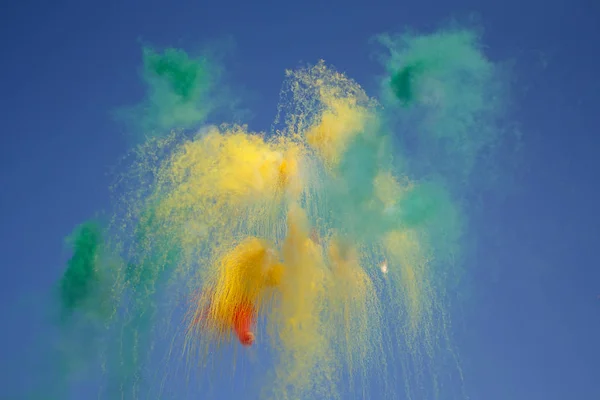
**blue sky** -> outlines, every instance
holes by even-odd
[[[408,26],[421,30],[434,29],[450,17],[478,13],[485,29],[484,41],[490,58],[515,60],[514,115],[525,135],[525,155],[517,191],[507,199],[491,202],[477,226],[479,239],[475,283],[478,298],[463,320],[464,332],[458,340],[464,354],[467,384],[475,399],[490,400],[583,400],[600,399],[600,270],[595,251],[600,247],[599,190],[598,133],[600,96],[599,3],[592,0],[508,0],[503,2],[422,0],[411,2],[385,1],[327,1],[284,2],[194,1],[66,1],[44,2],[37,0],[4,5],[0,18],[2,58],[0,79],[2,132],[0,136],[0,241],[1,245],[0,318],[4,323],[0,335],[0,381],[8,393],[28,381],[28,366],[21,356],[40,324],[21,311],[26,294],[44,291],[57,279],[67,256],[62,240],[76,224],[109,206],[107,172],[128,147],[121,128],[112,121],[108,112],[119,106],[136,102],[144,95],[137,73],[142,58],[138,39],[160,46],[192,47],[230,34],[237,44],[229,65],[232,83],[254,95],[252,129],[267,129],[275,114],[284,69],[323,58],[368,87],[379,68],[370,58],[369,38],[376,33],[399,31]]]

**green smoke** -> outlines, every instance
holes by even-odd
[[[432,183],[425,183],[416,186],[410,191],[400,200],[399,205],[400,219],[404,226],[411,228],[418,227],[430,221],[438,212],[442,204],[450,204],[451,200],[440,185]]]
[[[144,48],[144,70],[143,77],[148,89],[149,95],[147,108],[148,112],[143,119],[143,125],[146,130],[158,129],[166,131],[175,128],[189,128],[204,121],[212,108],[209,98],[213,83],[217,76],[216,68],[205,58],[192,58],[182,50],[168,49],[162,53],[157,53],[149,48]]]
[[[40,341],[44,343],[44,354],[52,363],[51,373],[40,388],[32,388],[30,394],[31,398],[65,398],[69,384],[86,378],[98,365],[98,357],[102,350],[106,328],[115,312],[117,306],[114,296],[115,273],[119,266],[115,259],[109,255],[105,239],[105,232],[101,223],[96,220],[88,220],[76,227],[66,240],[72,253],[53,293],[55,302],[49,304],[58,305],[57,315],[52,312],[52,322],[57,323],[60,333],[58,337],[41,337]]]
[[[149,47],[144,47],[142,77],[147,93],[146,99],[139,105],[129,108],[124,108],[117,111],[116,117],[127,125],[129,129],[144,136],[164,136],[174,129],[198,128],[221,103],[219,96],[215,90],[221,76],[221,71],[217,64],[207,56],[192,57],[183,50],[172,48],[168,48],[161,52],[156,51]]]
[[[146,71],[150,76],[154,76],[166,82],[175,95],[179,96],[181,102],[188,102],[195,98],[200,97],[210,83],[209,76],[206,70],[205,60],[192,60],[185,52],[172,48],[165,50],[163,54],[159,54],[148,48],[144,48],[144,63]]]
[[[428,237],[436,254],[431,266],[445,282],[439,284],[439,288],[462,294],[471,290],[465,284],[463,265],[477,239],[466,230],[470,219],[476,219],[481,203],[476,200],[483,193],[493,192],[495,196],[503,195],[511,190],[510,183],[503,185],[501,177],[508,179],[515,167],[519,133],[509,121],[507,65],[493,60],[486,53],[478,30],[454,26],[423,35],[408,33],[397,35],[381,35],[377,39],[386,51],[381,59],[387,73],[379,83],[385,118],[394,134],[394,140],[400,150],[398,157],[403,158],[405,173],[422,183],[402,197],[397,206],[397,215],[403,225],[412,228],[426,227]]]
[[[67,264],[67,268],[60,282],[59,288],[60,298],[63,309],[69,313],[85,304],[97,289],[100,279],[98,264],[102,247],[102,236],[101,229],[98,223],[94,221],[88,221],[77,227],[71,236],[68,240],[72,245],[73,249],[73,254]]]
[[[495,166],[490,161],[490,156],[499,144],[505,142],[506,136],[515,134],[503,124],[506,113],[506,82],[502,65],[491,61],[483,51],[479,36],[475,31],[466,29],[453,29],[420,36],[406,34],[397,36],[383,35],[377,39],[386,48],[387,54],[383,59],[388,75],[382,82],[382,100],[387,109],[387,116],[396,126],[398,140],[405,153],[410,155],[412,172],[420,176],[438,174],[455,186],[473,181],[475,172],[485,173]]]
[[[413,102],[416,94],[416,84],[420,77],[419,75],[424,71],[423,64],[418,62],[406,65],[393,74],[390,81],[390,87],[395,95],[400,101],[402,105],[407,106]]]

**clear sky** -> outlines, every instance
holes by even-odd
[[[108,115],[116,107],[137,102],[144,95],[137,73],[141,62],[140,39],[153,45],[191,47],[229,34],[237,44],[230,63],[231,81],[253,95],[251,128],[267,130],[275,114],[284,69],[323,58],[368,87],[378,67],[370,58],[369,38],[376,33],[399,31],[409,26],[419,30],[433,29],[452,16],[463,17],[474,11],[481,17],[488,56],[496,60],[514,60],[514,115],[524,133],[524,157],[516,192],[504,201],[492,201],[477,226],[480,241],[475,262],[476,301],[465,314],[463,332],[457,339],[465,358],[465,379],[475,400],[600,400],[600,268],[596,252],[600,246],[600,219],[594,208],[600,204],[600,141],[598,134],[600,119],[600,51],[600,3],[594,0],[483,0],[349,1],[256,2],[246,1],[55,1],[25,0],[4,3],[0,12],[2,61],[0,65],[0,241],[1,245],[0,314],[0,399],[18,399],[17,390],[29,381],[27,364],[20,356],[41,327],[36,318],[22,314],[21,302],[44,301],[24,294],[44,291],[59,277],[67,256],[62,240],[77,224],[109,206],[108,171],[128,147],[121,128]]]

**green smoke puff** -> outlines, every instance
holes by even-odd
[[[447,182],[456,188],[473,180],[474,171],[480,174],[496,168],[491,162],[493,151],[515,131],[504,126],[506,114],[506,80],[500,65],[492,62],[483,52],[478,33],[467,29],[453,29],[420,36],[408,34],[397,36],[381,35],[378,40],[388,52],[383,61],[389,75],[382,82],[382,101],[386,107],[386,117],[394,124],[400,146],[406,154],[410,154],[411,174],[419,176],[442,175]],[[398,108],[398,105],[411,106]]]
[[[176,95],[179,96],[182,102],[188,102],[195,96],[201,95],[202,91],[209,83],[207,80],[208,77],[204,70],[203,61],[191,60],[185,52],[175,49],[166,49],[163,54],[156,53],[147,47],[144,51],[144,64],[147,72],[165,80]]]
[[[47,355],[52,359],[52,379],[44,383],[42,398],[64,398],[63,393],[69,383],[85,378],[95,367],[102,349],[108,325],[114,315],[116,306],[114,292],[115,272],[119,265],[117,260],[108,256],[107,247],[104,241],[104,231],[102,225],[95,219],[83,223],[74,229],[71,235],[67,237],[67,243],[72,249],[72,257],[68,260],[65,272],[57,284],[55,295],[58,301],[58,323],[60,335],[55,340],[51,339],[52,346]]]
[[[400,218],[404,226],[411,228],[418,227],[431,220],[437,213],[442,203],[449,204],[451,200],[447,198],[446,194],[440,186],[433,183],[424,183],[417,186],[406,194],[399,202]]]
[[[208,62],[204,59],[191,59],[184,51],[176,49],[167,49],[161,54],[155,52],[151,49],[145,47],[144,52],[144,68],[146,72],[146,79],[149,84],[153,84],[152,79],[157,78],[167,84],[169,89],[178,97],[183,104],[199,98],[205,93],[210,85],[210,76]]]
[[[390,87],[395,95],[400,100],[402,105],[407,106],[411,104],[415,97],[416,88],[415,85],[419,78],[419,76],[424,70],[423,64],[419,62],[417,62],[406,65],[391,76]]]
[[[401,151],[398,157],[405,159],[405,172],[419,181],[428,183],[409,192],[399,201],[397,216],[407,228],[426,226],[427,235],[436,253],[432,268],[439,271],[440,287],[450,293],[460,293],[460,297],[471,291],[465,279],[468,275],[463,266],[464,259],[471,255],[476,238],[468,233],[468,219],[475,218],[480,208],[477,197],[491,189],[498,196],[510,191],[510,187],[502,184],[502,177],[509,175],[515,164],[514,156],[518,150],[519,134],[507,117],[508,93],[507,65],[493,61],[485,54],[478,30],[454,27],[423,35],[408,33],[400,35],[382,35],[377,38],[387,51],[382,61],[387,73],[380,83],[385,118]]]
[[[159,53],[149,47],[143,47],[143,64],[142,77],[147,90],[147,99],[136,107],[119,109],[115,114],[116,118],[127,125],[134,132],[139,132],[143,137],[164,136],[174,129],[188,129],[200,126],[217,107],[220,97],[213,92],[221,76],[221,72],[218,66],[207,57],[203,56],[194,58],[181,49],[169,48]]]
[[[175,128],[188,128],[205,120],[212,108],[209,101],[209,97],[213,81],[216,77],[216,71],[206,58],[191,59],[184,51],[175,49],[167,49],[161,54],[155,52],[151,49],[144,47],[144,69],[143,78],[149,90],[148,109],[148,114],[144,116],[144,130],[156,129],[167,130]]]
[[[100,226],[94,221],[88,221],[76,228],[72,235],[68,240],[73,245],[73,255],[67,264],[67,268],[60,282],[60,298],[63,309],[69,313],[81,306],[90,298],[100,280],[97,265],[102,245],[102,235]]]

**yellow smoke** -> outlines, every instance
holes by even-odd
[[[404,230],[399,226],[368,243],[353,242],[344,236],[344,218],[334,226],[330,212],[339,205],[329,203],[325,181],[333,175],[351,141],[365,132],[377,117],[373,103],[355,82],[319,63],[316,67],[289,73],[294,101],[288,112],[296,117],[289,120],[287,129],[274,137],[248,132],[246,127],[237,125],[216,127],[180,144],[156,171],[156,185],[146,201],[155,208],[155,225],[182,247],[182,257],[174,268],[176,276],[186,281],[191,292],[197,295],[191,305],[187,342],[204,341],[219,345],[230,342],[235,306],[243,302],[251,302],[265,319],[268,339],[256,344],[270,347],[276,354],[273,377],[265,394],[275,399],[322,398],[340,398],[340,378],[343,370],[364,389],[372,376],[391,362],[392,347],[407,349],[406,357],[422,358],[419,339],[426,341],[426,352],[431,353],[435,347],[433,314],[437,305],[433,292],[425,237],[420,232]],[[385,211],[396,208],[400,197],[414,185],[407,178],[382,170],[375,178],[371,201],[383,203]],[[393,315],[382,316],[382,297]],[[197,321],[204,317],[209,322],[203,333]],[[386,266],[385,278],[379,269],[383,262]]]

